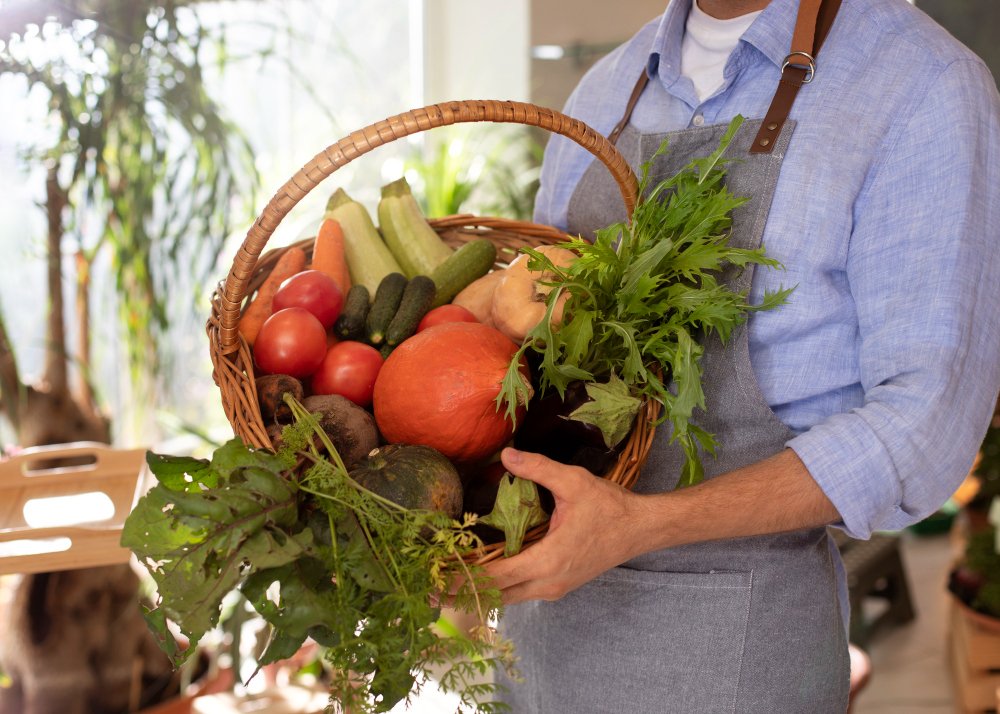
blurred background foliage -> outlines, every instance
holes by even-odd
[[[0,143],[0,166],[5,148],[16,145],[19,191],[41,207],[31,218],[0,218],[0,239],[39,278],[44,263],[46,280],[27,280],[0,290],[0,327],[20,381],[47,391],[68,384],[76,400],[115,416],[111,435],[119,441],[144,443],[180,432],[205,436],[226,431],[207,360],[203,328],[211,292],[264,198],[316,152],[354,129],[420,104],[408,63],[408,14],[400,3],[239,0],[208,2],[192,0],[0,0],[0,99],[11,98],[13,111],[0,129],[11,129]],[[537,182],[540,144],[526,129],[492,126],[447,128],[392,144],[338,171],[328,191],[342,185],[373,207],[381,185],[406,172],[429,215],[475,212],[528,218]],[[275,233],[274,245],[311,235],[328,192],[323,186],[307,198]],[[52,365],[61,360],[70,380],[53,379]],[[360,25],[371,29],[364,34],[343,31]],[[19,393],[7,385],[5,400]]]

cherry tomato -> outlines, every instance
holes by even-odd
[[[290,307],[273,313],[263,324],[253,346],[254,361],[263,372],[274,374],[285,374],[298,378],[310,376],[320,365],[326,353],[326,330],[316,317],[302,307]]]
[[[325,273],[315,270],[306,270],[290,277],[283,281],[273,298],[273,311],[294,307],[304,308],[315,316],[325,328],[329,328],[340,314],[343,304],[343,293],[335,281]]]
[[[353,341],[343,341],[334,345],[329,349],[312,379],[312,393],[317,394],[338,394],[363,407],[371,406],[375,381],[384,361],[378,350],[364,343]]]
[[[440,324],[452,322],[479,322],[474,314],[467,309],[459,305],[450,304],[446,304],[433,309],[426,313],[418,325],[417,333],[429,327]]]

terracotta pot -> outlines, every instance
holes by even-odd
[[[1000,637],[1000,618],[988,615],[975,610],[970,607],[956,597],[952,596],[954,602],[964,617],[981,629],[989,632]]]
[[[191,714],[193,701],[198,697],[227,691],[233,688],[234,678],[232,669],[226,668],[209,672],[203,677],[190,685],[185,692],[159,703],[140,710],[137,714]]]

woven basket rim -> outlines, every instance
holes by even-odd
[[[380,146],[410,135],[438,127],[472,122],[515,123],[538,127],[569,138],[592,154],[606,166],[618,186],[629,216],[637,200],[638,179],[628,163],[608,139],[581,121],[547,108],[523,102],[488,100],[464,100],[436,104],[395,115],[352,133],[318,153],[275,193],[250,227],[233,261],[232,268],[217,292],[219,315],[219,344],[224,353],[239,350],[238,329],[240,307],[247,295],[248,284],[257,262],[275,229],[302,198],[338,169]]]

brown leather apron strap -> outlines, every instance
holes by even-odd
[[[790,48],[789,57],[796,55],[801,59],[814,57],[816,28],[816,23],[822,0],[800,0],[797,16]],[[802,64],[800,60],[797,64]]]
[[[648,75],[645,68],[641,73],[637,82],[628,101],[624,115],[618,123],[608,135],[608,140],[615,145],[621,133],[627,125],[636,104],[648,82]]]
[[[816,57],[833,23],[842,0],[801,0],[790,51],[783,64],[778,86],[758,133],[749,149],[750,153],[770,153],[781,130],[788,117],[797,94],[802,85],[812,81],[816,70]]]
[[[798,12],[790,50],[782,67],[779,84],[760,129],[751,146],[750,153],[770,153],[774,143],[790,113],[794,100],[801,85],[811,81],[816,69],[815,60],[839,10],[842,0],[801,0]],[[632,113],[649,80],[647,72],[643,69],[629,98],[624,115],[608,135],[609,140],[614,145],[628,123]]]

